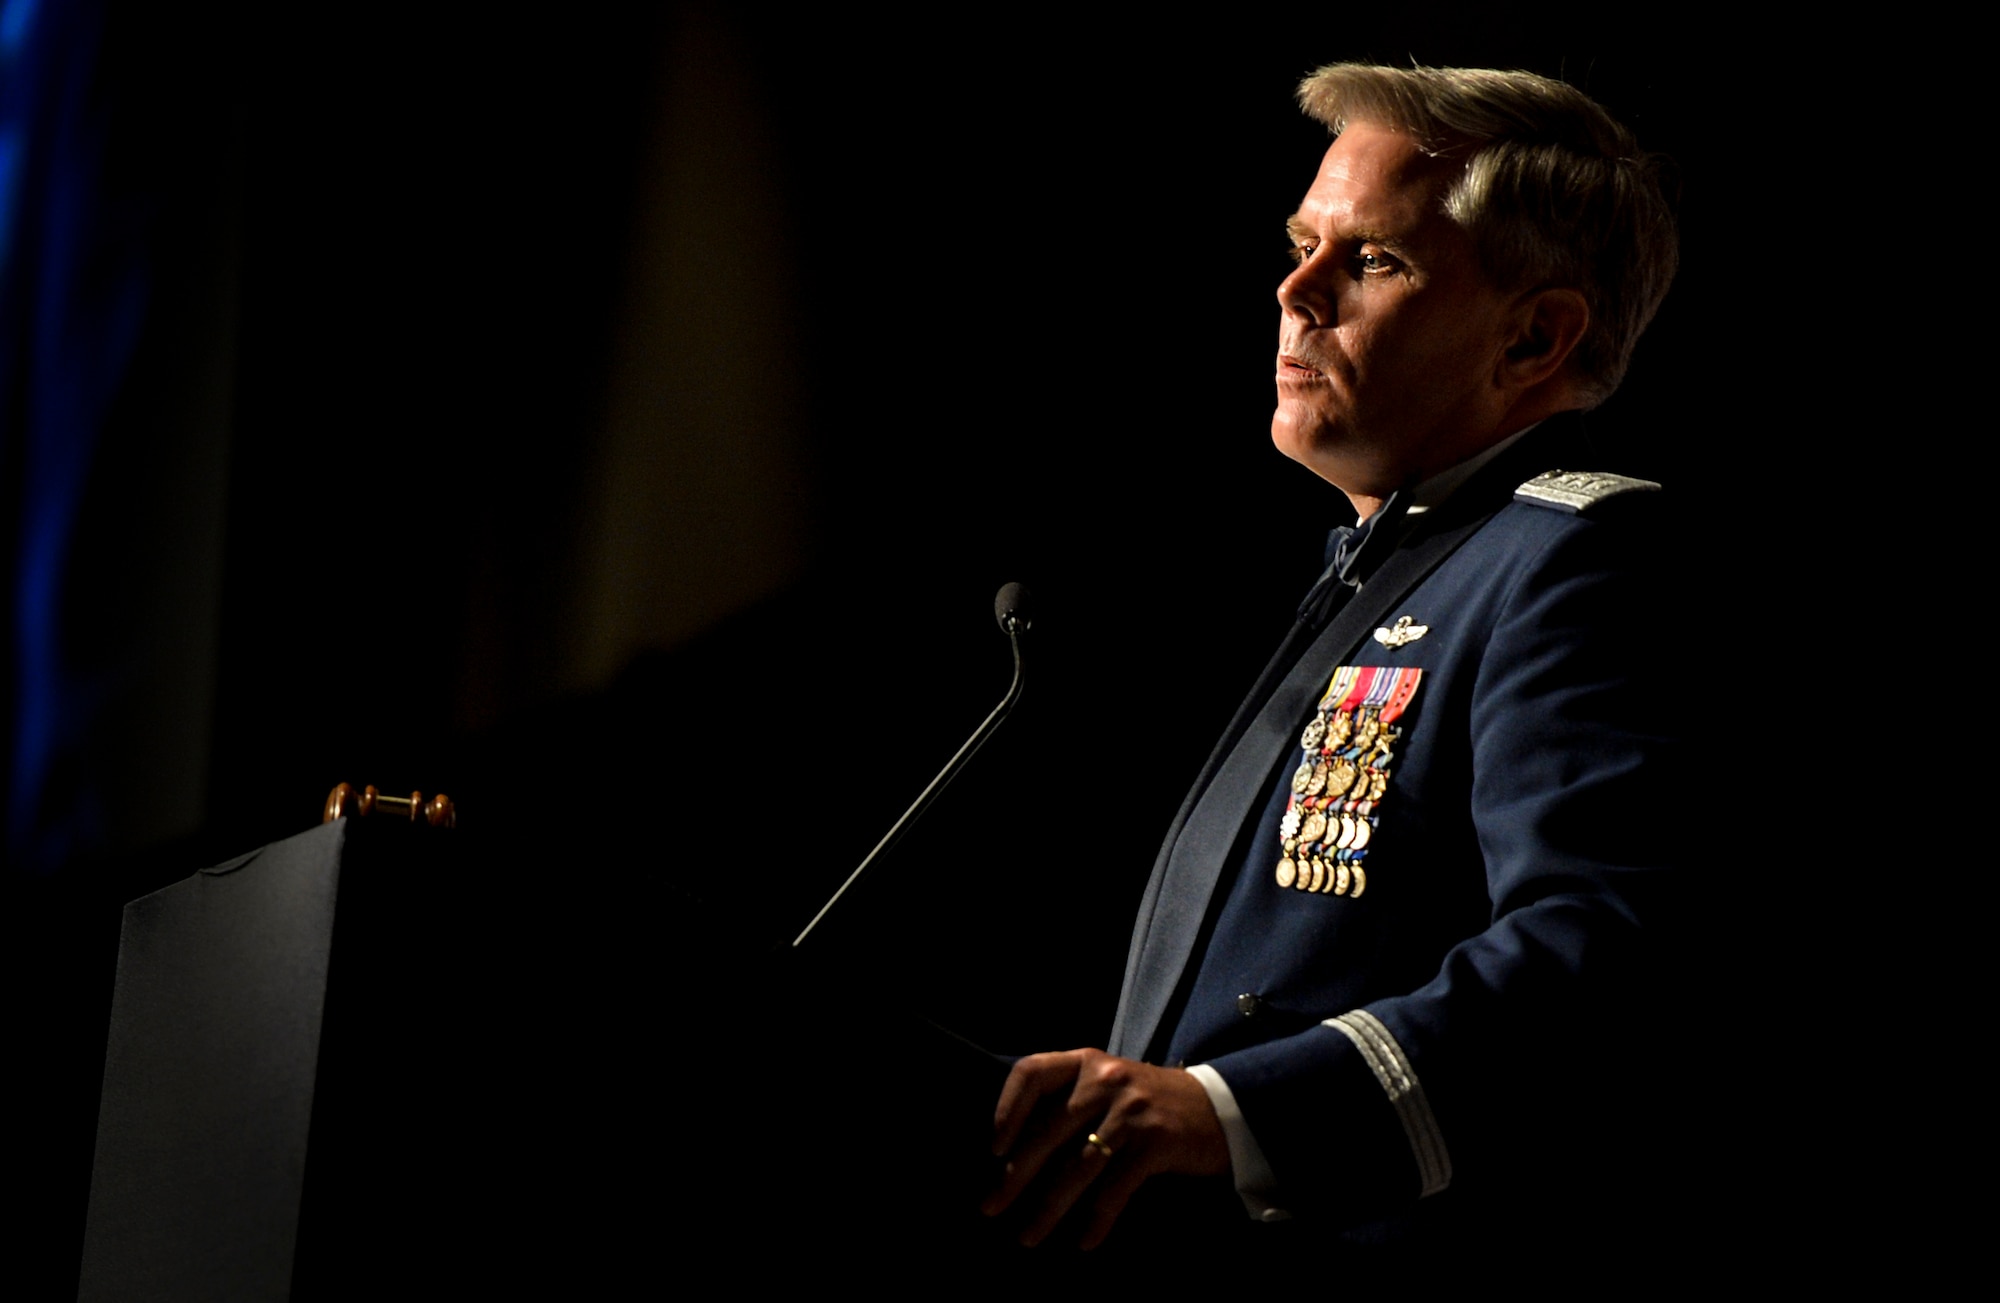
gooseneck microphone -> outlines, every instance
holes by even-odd
[[[995,616],[1000,627],[1012,638],[1030,628],[1031,620],[1029,592],[1025,586],[1017,582],[1010,582],[1002,587],[996,595],[994,606]],[[1015,647],[1017,658],[1019,650],[1017,641]]]
[[[1006,695],[938,774],[794,939],[790,946],[797,948],[863,873],[897,841],[996,730],[1021,697],[1023,685],[1022,635],[1030,628],[1032,618],[1027,587],[1016,581],[1004,585],[995,597],[994,610],[997,623],[1010,639],[1014,662],[1013,678]]]

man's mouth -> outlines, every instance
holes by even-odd
[[[1282,378],[1302,379],[1319,377],[1323,374],[1318,368],[1292,354],[1280,352],[1277,359],[1277,373]]]

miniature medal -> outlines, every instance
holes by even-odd
[[[1335,760],[1328,772],[1328,782],[1335,793],[1343,793],[1353,785],[1357,772],[1357,767],[1351,759],[1343,756]]]
[[[1312,717],[1304,725],[1297,740],[1302,753],[1291,780],[1292,794],[1278,825],[1283,849],[1273,875],[1279,889],[1358,899],[1368,886],[1364,865],[1379,821],[1379,808],[1388,791],[1397,748],[1405,730],[1398,722],[1414,701],[1423,673],[1420,667],[1344,666],[1336,670]],[[1404,616],[1378,640],[1393,650],[1423,636],[1427,629]]]

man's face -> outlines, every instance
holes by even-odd
[[[1349,124],[1327,151],[1316,179],[1290,225],[1299,266],[1278,288],[1281,316],[1273,440],[1282,451],[1350,494],[1381,498],[1404,484],[1447,468],[1494,442],[1506,407],[1495,377],[1510,339],[1509,301],[1481,274],[1470,238],[1440,210],[1441,197],[1460,164],[1426,157],[1409,135],[1363,122]]]

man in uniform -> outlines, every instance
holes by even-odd
[[[1670,752],[1649,566],[1658,486],[1587,469],[1579,416],[1610,396],[1675,270],[1675,232],[1656,166],[1597,104],[1567,85],[1525,73],[1332,65],[1302,83],[1301,104],[1335,136],[1289,228],[1297,267],[1281,284],[1274,442],[1347,496],[1359,525],[1334,531],[1325,572],[1285,643],[1232,721],[1173,823],[1143,900],[1109,1049],[1033,1055],[1017,1062],[997,1104],[994,1149],[1005,1170],[984,1211],[1017,1216],[1023,1243],[1038,1243],[1069,1218],[1085,1248],[1102,1241],[1140,1187],[1165,1173],[1228,1178],[1252,1221],[1322,1220],[1337,1231],[1417,1225],[1468,1187],[1504,1196],[1521,1169],[1520,1132],[1564,1117],[1548,1104],[1583,1081],[1618,1004],[1642,986],[1662,919]]]

